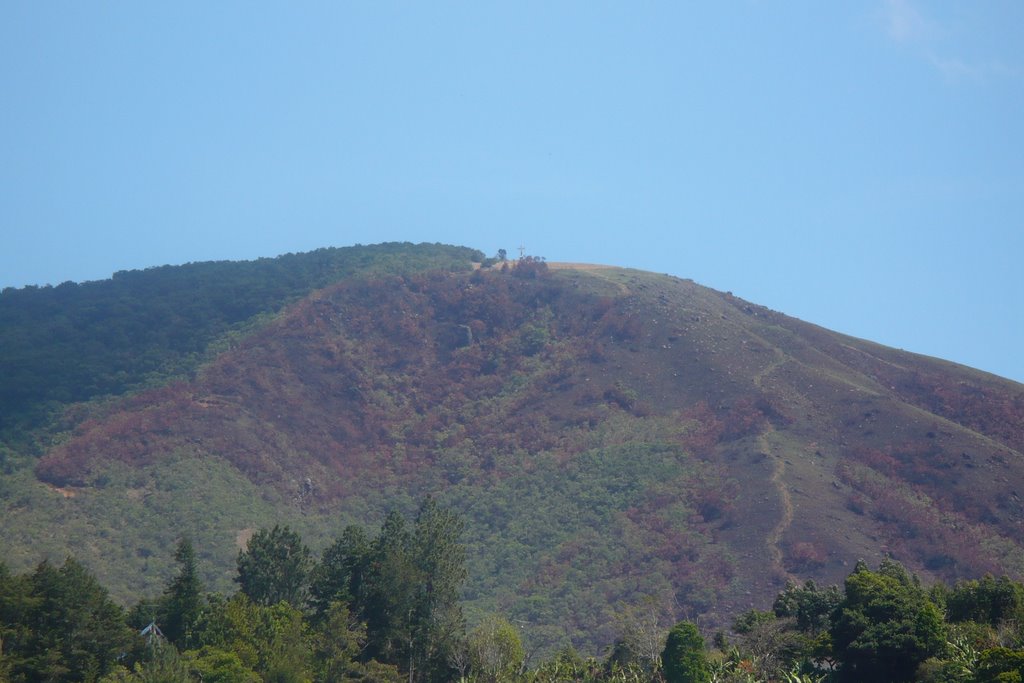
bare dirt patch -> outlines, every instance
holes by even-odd
[[[244,550],[247,546],[249,541],[254,534],[256,530],[254,527],[247,527],[238,531],[235,539],[236,545],[240,550]]]
[[[61,495],[62,497],[67,499],[76,497],[78,495],[76,491],[69,487],[60,487],[48,484],[46,484],[47,488]]]

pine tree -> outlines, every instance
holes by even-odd
[[[421,507],[411,531],[402,516],[395,512],[390,513],[373,545],[362,597],[359,601],[362,616],[367,624],[367,655],[402,668],[411,683],[446,679],[450,672],[449,655],[458,644],[464,632],[464,619],[459,602],[460,592],[466,576],[464,551],[459,541],[463,523],[455,514],[438,506],[434,499],[428,498]]]
[[[467,574],[465,567],[465,552],[460,542],[464,522],[455,514],[439,506],[433,498],[428,497],[423,503],[416,518],[413,537],[413,561],[420,575],[420,582],[417,587],[414,632],[414,661],[427,679],[443,678],[448,672],[449,655],[458,645],[466,627],[459,599]]]
[[[333,604],[339,601],[358,609],[364,596],[364,579],[369,568],[371,544],[364,530],[360,527],[352,525],[346,528],[340,537],[324,552],[320,561],[311,572],[310,603],[317,621],[324,619],[326,614]]]
[[[113,670],[118,656],[128,650],[135,637],[125,624],[123,610],[109,599],[107,592],[79,562],[69,557],[59,569],[44,560],[28,578],[29,597],[22,616],[31,627],[24,641],[19,643],[11,664],[12,680],[39,680],[60,681],[93,680]]]
[[[179,566],[179,572],[165,589],[160,604],[160,619],[159,624],[166,638],[183,650],[193,645],[192,634],[201,612],[203,604],[203,587],[198,575],[194,548],[188,538],[181,538],[175,553],[175,560]]]

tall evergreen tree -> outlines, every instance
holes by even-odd
[[[405,671],[407,664],[407,655],[412,638],[412,620],[415,609],[414,604],[415,587],[419,580],[410,556],[411,536],[408,531],[405,520],[400,513],[393,511],[388,514],[380,531],[373,544],[368,576],[360,603],[363,618],[367,625],[367,656],[401,666]]]
[[[422,504],[415,521],[413,540],[413,561],[420,575],[420,581],[417,587],[414,629],[414,647],[413,660],[426,679],[444,678],[449,670],[449,655],[458,645],[466,627],[460,603],[460,594],[467,575],[465,567],[465,551],[459,540],[463,530],[463,522],[455,513],[439,506],[433,498],[428,497]]]
[[[44,560],[28,578],[28,599],[23,606],[22,617],[31,628],[23,633],[24,638],[12,646],[10,666],[12,680],[41,681],[70,681],[93,680],[113,669],[119,655],[127,651],[134,641],[134,636],[124,623],[123,610],[109,599],[106,591],[82,565],[71,557],[58,569]]]
[[[361,603],[363,617],[367,624],[367,656],[400,666],[410,682],[444,680],[449,674],[448,656],[458,644],[464,631],[464,621],[459,601],[460,591],[466,576],[464,551],[459,543],[463,523],[455,514],[440,507],[429,497],[421,507],[411,531],[400,513],[390,513],[373,545]]]
[[[4,563],[0,560],[0,682],[8,681],[14,655],[28,638],[30,630],[26,618],[30,601],[28,584],[23,577],[12,575]]]
[[[203,601],[202,595],[203,589],[197,570],[195,552],[191,542],[188,538],[183,538],[179,541],[175,554],[175,559],[179,566],[178,574],[174,577],[163,593],[160,606],[160,626],[166,638],[183,650],[192,645],[192,633],[201,613]]]
[[[371,550],[371,543],[364,530],[360,527],[352,525],[347,527],[336,541],[324,551],[320,561],[311,572],[310,591],[310,604],[318,621],[322,620],[335,602],[343,602],[358,610],[363,596],[363,583],[369,567]]]

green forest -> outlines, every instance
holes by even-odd
[[[0,682],[50,681],[255,683],[260,682],[392,681],[396,683],[606,681],[843,683],[901,681],[980,683],[1021,681],[1024,674],[1024,584],[1002,577],[926,586],[897,562],[885,559],[876,570],[858,562],[841,587],[789,583],[768,608],[734,615],[731,630],[708,633],[689,621],[666,625],[652,604],[620,605],[615,644],[599,657],[583,657],[569,644],[556,651],[540,651],[524,640],[518,625],[501,614],[490,614],[467,626],[460,602],[466,574],[462,518],[427,497],[412,520],[392,511],[375,534],[351,525],[316,559],[297,532],[282,526],[257,530],[237,557],[236,593],[207,593],[197,571],[195,547],[184,537],[173,552],[177,570],[159,595],[143,597],[127,610],[116,604],[87,568],[70,556],[59,566],[44,561],[28,573],[14,574],[0,563]]]
[[[467,271],[472,261],[483,261],[483,254],[470,248],[427,244],[391,243],[377,245],[331,248],[250,261],[205,262],[116,272],[111,279],[84,283],[65,282],[57,286],[8,288],[0,292],[0,440],[24,443],[30,431],[54,416],[65,405],[157,385],[193,371],[210,356],[299,298],[345,277],[431,270]]]

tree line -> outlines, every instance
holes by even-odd
[[[683,620],[665,632],[656,617],[624,619],[620,636],[604,657],[583,658],[569,646],[535,663],[527,654],[518,628],[501,615],[490,615],[468,629],[459,600],[466,574],[461,519],[428,497],[411,520],[393,511],[375,535],[351,525],[316,560],[296,532],[281,526],[257,531],[237,557],[237,592],[229,596],[207,593],[198,577],[195,552],[188,538],[180,541],[175,552],[177,570],[160,595],[124,609],[114,603],[90,572],[72,557],[59,566],[43,561],[32,571],[16,576],[0,562],[0,683],[84,681],[108,683],[185,682],[224,683],[362,681],[436,683],[451,681],[545,683],[558,681],[700,683],[724,682],[851,683],[855,682],[1006,683],[1024,680],[1024,585],[1003,576],[926,587],[899,563],[886,559],[876,571],[859,562],[841,587],[788,583],[769,610],[750,610],[735,617],[730,632],[702,633],[698,625]]]

